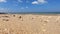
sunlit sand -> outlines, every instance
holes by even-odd
[[[60,34],[60,15],[38,15],[34,14],[36,15],[32,14],[24,14],[26,15],[22,14],[1,14],[0,17],[0,34]]]

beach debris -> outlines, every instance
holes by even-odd
[[[43,22],[47,24],[49,22],[45,21]]]
[[[32,19],[34,19],[33,17]]]
[[[43,22],[48,23],[49,20],[46,20]]]
[[[33,17],[30,19],[35,20],[35,18]]]
[[[19,18],[22,18],[20,15]]]
[[[23,20],[22,16],[19,16],[19,20],[20,18],[22,22]]]
[[[9,18],[9,16],[1,16],[4,17]]]
[[[9,21],[9,19],[3,19],[3,21]]]
[[[15,15],[12,16],[15,17]]]

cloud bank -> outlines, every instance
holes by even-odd
[[[0,4],[2,2],[8,2],[5,0],[0,0]]]
[[[43,4],[48,2],[45,0],[36,0],[38,1],[33,1],[32,4]]]

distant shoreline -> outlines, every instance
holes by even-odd
[[[60,12],[18,12],[6,13],[2,13],[4,12],[0,13],[1,14],[60,14]]]
[[[0,12],[0,14],[9,14],[5,12],[4,12]]]

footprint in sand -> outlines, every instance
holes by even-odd
[[[1,16],[4,17],[9,18],[9,16]]]
[[[9,19],[3,19],[3,21],[9,21]]]

